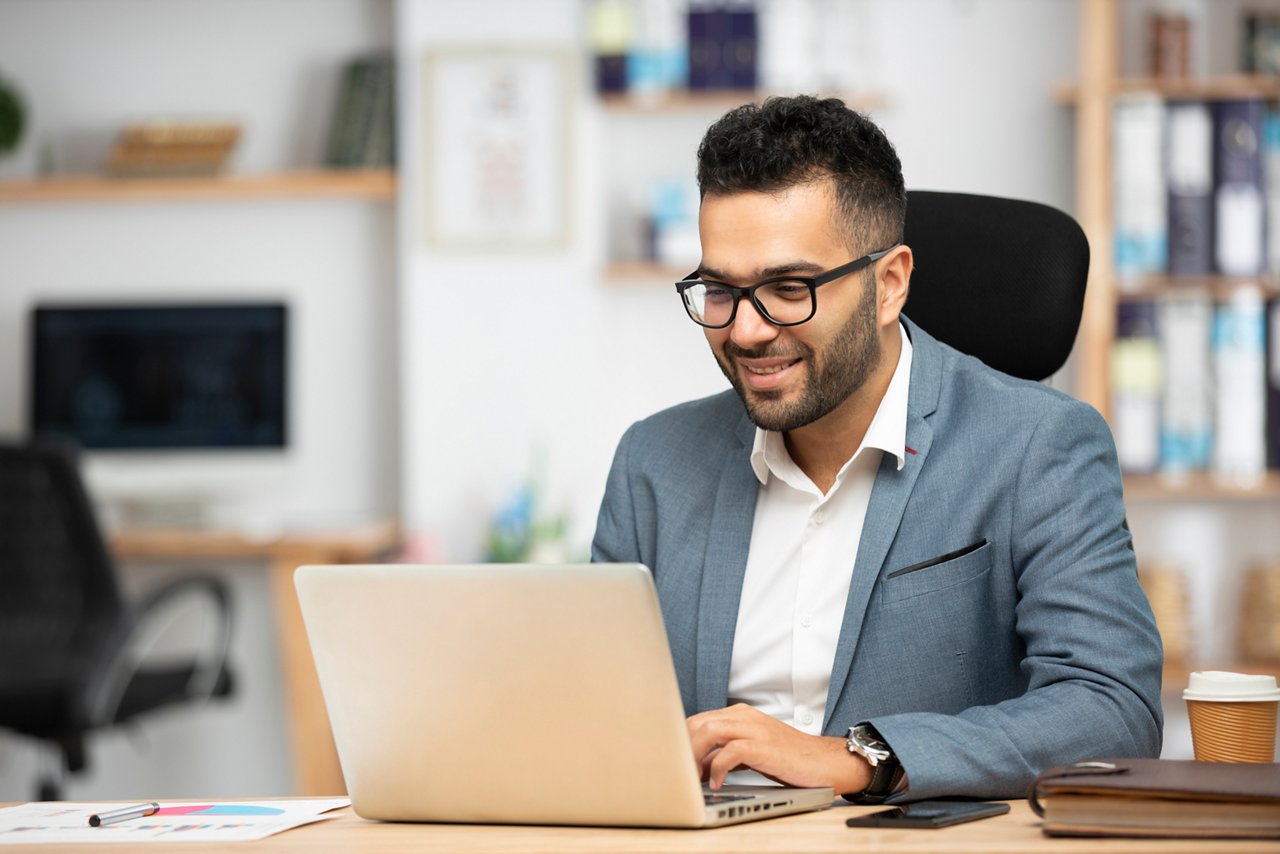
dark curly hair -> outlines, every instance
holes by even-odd
[[[731,110],[708,129],[697,151],[697,178],[701,197],[752,191],[771,193],[809,182],[832,179],[852,251],[875,251],[902,240],[906,206],[906,195],[900,161],[892,144],[876,124],[838,99],[796,96],[767,98],[762,104],[747,104]]]

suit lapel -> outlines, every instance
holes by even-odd
[[[898,472],[895,458],[887,453],[882,459],[868,505],[853,569],[844,617],[832,667],[827,703],[826,721],[832,721],[855,655],[868,603],[888,551],[899,529],[909,497],[925,464],[933,437],[933,428],[926,419],[936,408],[941,386],[941,356],[933,339],[904,317],[904,322],[912,341],[912,364],[909,394],[906,440],[908,451],[903,469]]]
[[[726,705],[731,656],[743,581],[749,550],[759,483],[750,465],[750,451],[754,436],[754,428],[749,420],[744,416],[727,451],[711,519],[698,608],[696,699],[698,710],[718,709]]]

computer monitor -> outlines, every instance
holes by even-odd
[[[40,305],[32,311],[29,425],[33,437],[69,440],[88,450],[126,450],[285,448],[287,441],[287,308],[279,303]]]

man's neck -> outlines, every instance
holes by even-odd
[[[858,450],[889,387],[901,355],[901,334],[895,328],[883,343],[880,362],[864,384],[828,414],[812,423],[785,433],[784,438],[788,452],[795,463],[824,494],[832,488],[841,469]]]

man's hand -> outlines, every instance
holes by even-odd
[[[729,771],[744,766],[787,785],[802,787],[832,787],[838,794],[863,791],[870,782],[871,769],[864,759],[849,752],[844,738],[815,736],[803,733],[745,704],[738,704],[727,708],[700,713],[687,719],[695,759],[698,763],[704,780],[715,790],[720,789]]]

